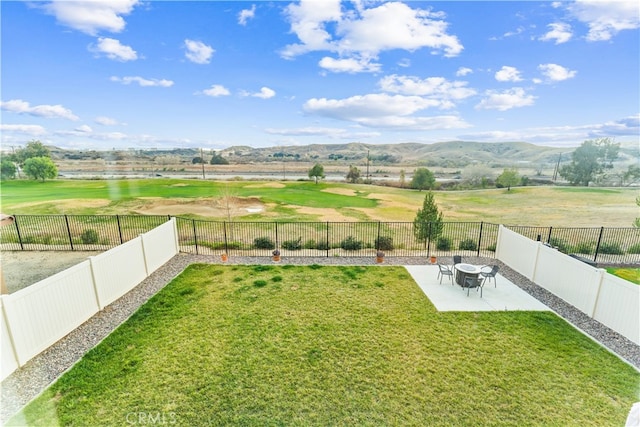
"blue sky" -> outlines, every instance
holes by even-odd
[[[638,1],[512,2],[408,2],[315,0],[298,2],[199,1],[187,2],[119,0],[69,1],[1,1],[1,135],[3,148],[23,145],[34,138],[58,147],[84,149],[197,147],[215,149],[241,144],[255,147],[357,142],[369,144],[461,140],[488,142],[523,141],[546,146],[577,146],[587,139],[610,137],[621,143],[640,143],[640,14]]]

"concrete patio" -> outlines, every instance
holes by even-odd
[[[405,267],[425,294],[434,305],[438,311],[513,311],[517,310],[534,311],[547,311],[551,309],[504,277],[498,271],[495,288],[493,279],[486,282],[483,288],[482,298],[478,289],[471,289],[467,297],[467,290],[458,285],[448,276],[443,277],[441,285],[438,276],[438,265],[409,265]]]

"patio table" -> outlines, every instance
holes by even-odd
[[[455,279],[456,283],[462,287],[466,286],[465,285],[465,281],[467,277],[471,277],[477,279],[481,272],[481,268],[470,264],[460,263],[454,265],[455,271],[456,269],[455,275]]]

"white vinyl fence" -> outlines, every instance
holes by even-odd
[[[593,267],[543,244],[529,239],[500,225],[496,250],[496,257],[508,266],[606,326],[626,337],[635,343],[640,345],[640,286],[634,284],[610,274],[606,270]]]
[[[166,223],[130,241],[52,276],[26,288],[0,298],[1,379],[5,378],[18,368],[75,329],[105,307],[131,290],[179,252],[176,223],[173,218]]]

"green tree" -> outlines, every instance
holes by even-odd
[[[416,217],[414,220],[414,235],[418,241],[426,242],[437,237],[442,233],[443,227],[443,214],[438,208],[435,202],[433,193],[430,191],[426,193],[423,203],[422,209],[418,210]]]
[[[310,178],[315,178],[315,182],[317,185],[318,181],[318,178],[322,179],[325,177],[324,173],[324,169],[322,165],[318,163],[316,163],[308,172],[309,179]]]
[[[24,164],[24,171],[26,175],[34,179],[40,179],[43,181],[48,178],[52,179],[56,177],[58,172],[57,168],[51,159],[47,157],[33,157],[26,160]]]
[[[634,221],[633,226],[637,228],[640,228],[640,217],[637,217]],[[636,198],[636,205],[640,207],[640,196],[639,196],[637,197]]]
[[[356,183],[359,181],[361,174],[360,170],[356,167],[350,164],[349,171],[346,177],[347,181],[348,181],[352,183]]]
[[[435,177],[433,173],[429,169],[425,168],[419,168],[414,171],[411,183],[411,188],[415,189],[419,189],[421,191],[424,189],[433,189],[435,186]]]
[[[511,186],[515,186],[520,183],[521,179],[516,169],[504,169],[502,173],[497,177],[496,182],[496,186],[501,187],[507,187],[508,191],[510,191]]]
[[[218,153],[214,153],[211,158],[210,163],[212,165],[224,165],[229,164],[229,161],[220,154]]]
[[[406,170],[402,169],[400,171],[400,184],[401,188],[404,188],[406,179],[405,175],[405,171]]]
[[[20,165],[24,165],[27,159],[38,157],[43,157],[50,158],[51,154],[49,148],[43,145],[39,140],[33,140],[28,142],[24,148],[19,148],[9,157],[13,160]]]
[[[10,179],[14,179],[16,175],[16,168],[15,164],[11,161],[7,159],[2,159],[0,166],[0,178],[3,180]]]
[[[613,162],[618,156],[619,144],[614,144],[610,138],[602,138],[595,140],[587,140],[572,153],[572,159],[571,163],[562,167],[559,172],[561,176],[574,185],[588,186],[590,182],[594,182],[604,170],[609,169],[613,167]]]

